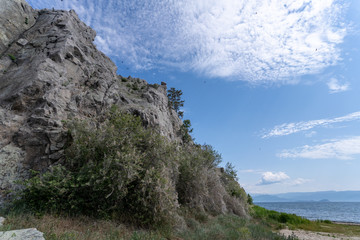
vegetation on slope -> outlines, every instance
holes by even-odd
[[[16,204],[38,214],[50,213],[54,214],[83,215],[105,219],[113,219],[132,223],[138,226],[160,226],[169,225],[174,226],[185,225],[180,207],[215,216],[227,212],[246,217],[247,200],[245,192],[230,174],[218,170],[218,165],[221,161],[221,157],[210,145],[182,144],[171,142],[152,129],[143,128],[140,118],[127,114],[122,113],[114,106],[103,122],[97,121],[70,121],[67,125],[69,132],[69,145],[65,150],[66,159],[60,164],[53,166],[45,173],[37,173],[24,183],[25,188],[20,194],[19,199]]]
[[[91,121],[72,120],[66,123],[69,140],[65,150],[65,159],[44,173],[33,172],[33,176],[23,183],[24,187],[14,202],[7,211],[7,221],[1,230],[35,227],[44,232],[46,239],[208,239],[286,239],[273,233],[269,227],[249,221],[248,204],[252,203],[251,198],[238,183],[236,172],[231,164],[226,164],[225,168],[218,168],[222,157],[209,145],[195,144],[190,136],[191,130],[190,121],[185,120],[181,131],[183,143],[171,142],[153,129],[148,129],[143,126],[140,118],[120,112],[117,107],[113,107],[105,117]]]

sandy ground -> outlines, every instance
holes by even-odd
[[[292,230],[284,229],[280,231],[280,234],[287,236],[295,235],[297,237],[301,240],[360,240],[360,237],[351,237],[340,234],[327,233],[321,232],[315,232],[300,230]]]

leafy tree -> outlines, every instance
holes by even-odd
[[[181,95],[183,94],[181,90],[176,90],[175,88],[171,88],[168,92],[169,106],[171,107],[177,112],[178,116],[182,118],[183,116],[183,111],[180,111],[180,107],[183,107],[184,105],[184,100],[181,100]]]
[[[248,197],[247,202],[249,205],[253,205],[253,199],[249,193],[247,196]]]
[[[228,162],[227,164],[226,162],[225,171],[225,172],[235,180],[237,181],[238,180],[237,175],[235,168],[236,167],[232,164]]]
[[[183,142],[188,143],[192,140],[193,140],[190,134],[193,130],[193,128],[191,128],[191,124],[190,119],[189,121],[188,119],[183,121],[183,124],[180,129],[181,134]]]

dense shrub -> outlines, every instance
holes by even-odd
[[[70,141],[65,150],[65,160],[60,164],[52,167],[46,172],[41,174],[37,173],[24,183],[25,189],[20,195],[19,204],[25,205],[30,210],[41,213],[47,212],[58,213],[64,213],[72,215],[81,214],[98,217],[123,219],[144,226],[151,226],[171,224],[175,221],[179,221],[179,205],[198,210],[200,215],[210,213],[214,215],[230,212],[240,215],[246,216],[245,208],[246,202],[243,197],[242,189],[232,176],[228,176],[226,181],[220,180],[223,176],[217,167],[221,160],[221,156],[209,145],[187,144],[180,145],[170,142],[155,131],[143,127],[140,118],[130,115],[120,113],[118,109],[113,107],[103,122],[97,121],[70,121],[67,125]]]
[[[127,217],[140,224],[150,224],[168,222],[175,213],[177,208],[177,197],[174,185],[170,176],[176,172],[176,164],[171,158],[175,151],[174,147],[153,131],[144,129],[139,118],[121,113],[114,108],[108,116],[108,120],[96,127],[84,122],[73,122],[67,126],[73,139],[72,143],[66,150],[66,160],[62,165],[54,166],[47,172],[41,175],[37,175],[26,182],[26,189],[22,194],[22,201],[35,211],[44,211],[76,213],[106,217]]]
[[[254,218],[259,219],[266,222],[271,225],[282,223],[280,224],[288,224],[296,226],[302,224],[306,224],[311,222],[307,219],[296,215],[295,214],[291,214],[278,212],[272,210],[268,210],[259,206],[253,204],[252,209],[252,214]]]

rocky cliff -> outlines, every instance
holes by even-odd
[[[165,83],[152,85],[141,79],[129,77],[125,78],[118,75],[116,66],[110,59],[97,49],[93,42],[96,35],[95,31],[81,22],[74,11],[34,10],[23,0],[0,0],[0,191],[14,188],[14,180],[27,177],[30,169],[42,170],[62,159],[63,155],[63,147],[67,140],[66,130],[63,125],[63,120],[78,118],[82,119],[98,117],[105,113],[113,104],[125,111],[140,116],[145,126],[155,127],[161,134],[175,141],[180,141],[178,134],[182,123],[176,112],[168,107],[167,89]]]

